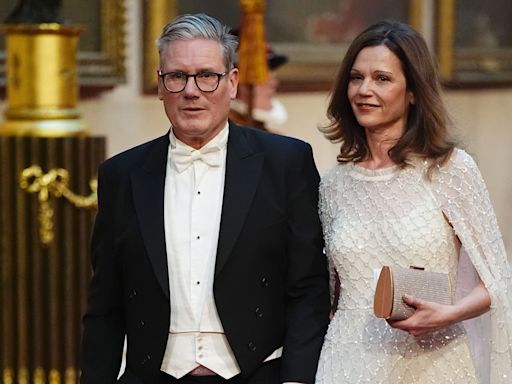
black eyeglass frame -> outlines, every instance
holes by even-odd
[[[174,71],[163,73],[160,71],[157,72],[162,81],[165,90],[171,93],[179,93],[183,91],[186,87],[188,83],[188,79],[191,77],[193,78],[196,86],[201,92],[208,93],[214,92],[218,89],[221,79],[229,73],[228,71],[221,73],[212,72],[208,71],[201,72],[194,74],[189,74],[182,72],[178,71]],[[165,76],[175,73],[179,73],[183,75],[186,79],[184,83],[183,88],[177,91],[172,91],[167,88],[165,81]],[[214,89],[210,90],[203,90],[199,85],[197,81],[197,76],[207,74],[208,74],[217,76],[217,83]]]

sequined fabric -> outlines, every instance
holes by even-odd
[[[510,297],[506,297],[511,281],[510,270],[489,198],[479,172],[472,159],[463,150],[455,150],[448,164],[434,172],[430,181],[426,177],[426,163],[419,161],[404,169],[393,167],[376,170],[369,170],[350,163],[337,165],[324,176],[320,189],[320,212],[324,229],[327,255],[332,277],[335,269],[340,277],[341,291],[338,308],[327,332],[318,367],[317,383],[437,383],[510,383],[512,366],[510,341],[512,336],[511,318],[506,319],[505,313],[510,314]],[[464,324],[458,324],[417,340],[405,332],[393,329],[384,320],[373,317],[374,270],[386,265],[407,267],[411,265],[423,267],[428,270],[451,273],[454,298],[455,293],[459,251],[455,232],[492,296],[491,323],[493,330],[488,333],[491,346],[491,372],[481,372],[478,380]],[[508,343],[494,339],[501,320],[501,335]]]

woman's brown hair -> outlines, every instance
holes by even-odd
[[[430,171],[436,166],[445,163],[456,144],[449,138],[447,127],[449,123],[449,118],[440,94],[440,86],[436,63],[429,51],[424,39],[409,24],[393,21],[381,21],[369,27],[354,39],[343,59],[331,97],[327,112],[331,124],[320,129],[330,141],[342,144],[337,158],[339,162],[356,162],[369,159],[370,155],[364,128],[359,125],[353,112],[347,94],[348,85],[350,80],[350,72],[357,56],[363,48],[384,45],[400,59],[407,87],[413,94],[415,103],[410,105],[404,134],[389,152],[390,158],[401,167],[405,167],[410,159],[415,156],[430,160]]]

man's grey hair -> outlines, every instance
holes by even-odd
[[[238,45],[238,38],[230,33],[230,28],[211,16],[201,13],[196,14],[186,14],[179,16],[170,22],[164,27],[160,36],[156,41],[159,51],[161,63],[163,53],[164,53],[169,43],[179,40],[190,40],[200,38],[212,40],[216,41],[220,44],[225,64],[227,70],[234,68],[236,61],[236,52]]]

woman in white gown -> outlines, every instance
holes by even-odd
[[[361,383],[461,383],[512,383],[512,280],[510,267],[485,184],[473,159],[451,141],[447,133],[448,117],[440,96],[436,66],[422,37],[407,24],[384,21],[371,26],[352,41],[341,67],[327,112],[332,124],[323,130],[326,137],[341,144],[338,164],[324,176],[320,189],[320,209],[333,285],[333,314],[321,354],[316,379],[318,384]],[[407,320],[388,322],[373,316],[374,273],[384,265],[407,267],[413,265],[433,271],[451,272],[455,305],[443,305],[409,297],[402,299],[417,310]]]

